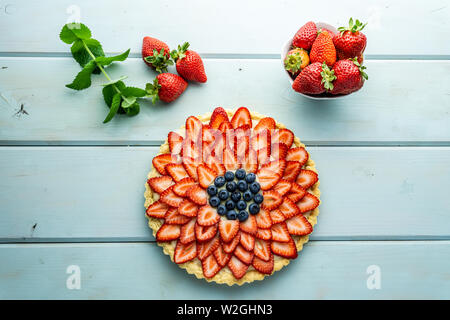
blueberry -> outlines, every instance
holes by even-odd
[[[252,203],[249,207],[249,212],[253,215],[257,214],[260,210],[260,208],[258,204],[254,203]]]
[[[243,210],[247,207],[247,203],[245,201],[241,200],[237,202],[236,207],[239,210]]]
[[[214,185],[218,188],[222,187],[225,183],[226,182],[224,177],[223,176],[220,176],[216,177],[214,181]]]
[[[255,194],[259,192],[260,190],[260,184],[258,182],[254,182],[250,184],[249,188],[251,192]]]
[[[249,200],[250,202],[253,198],[253,194],[249,191],[247,191],[243,193],[243,199],[248,202]]]
[[[208,185],[207,192],[210,196],[215,196],[217,193],[217,187],[214,185],[210,185],[209,187]]]
[[[230,181],[234,180],[234,173],[230,171],[227,171],[224,176],[225,176],[226,181]]]
[[[254,202],[257,204],[261,204],[262,203],[264,199],[261,193],[257,193],[259,194],[255,194],[254,198]]]
[[[236,169],[235,175],[237,179],[242,180],[244,179],[246,175],[246,171],[243,169],[238,169],[237,171]]]
[[[231,196],[231,200],[235,201],[233,202],[238,202],[241,198],[241,193],[238,191],[236,191],[232,193]]]
[[[229,200],[227,201],[226,201],[225,205],[228,210],[232,210],[235,209],[235,202],[231,201],[233,200]]]
[[[235,210],[231,210],[227,212],[227,218],[230,220],[235,220],[237,217],[237,212]]]
[[[229,192],[226,190],[223,189],[219,191],[218,196],[220,200],[224,200],[228,199],[229,195]]]
[[[242,192],[246,191],[248,189],[248,185],[246,181],[242,180],[240,181],[239,181],[237,185],[238,189]]]
[[[248,219],[249,215],[247,211],[240,211],[238,215],[239,222],[240,221],[242,222]]]
[[[231,181],[226,184],[226,189],[231,192],[235,191],[237,187],[236,183],[233,181]]]
[[[220,205],[217,207],[217,211],[219,215],[225,215],[227,213],[227,209],[226,209],[225,205]]]
[[[256,175],[253,173],[248,173],[245,178],[245,179],[247,183],[251,183],[255,181],[256,179]]]
[[[214,196],[209,199],[209,203],[211,206],[212,207],[217,207],[220,203],[220,199],[216,196]]]

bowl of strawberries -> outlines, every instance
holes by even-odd
[[[283,46],[281,55],[282,64],[290,82],[293,90],[308,98],[320,100],[339,98],[355,92],[361,89],[368,78],[363,65],[363,56],[367,42],[367,38],[361,31],[366,25],[357,20],[349,19],[349,26],[336,28],[326,23],[310,21],[303,25],[289,41]]]

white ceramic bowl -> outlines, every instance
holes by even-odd
[[[285,72],[288,79],[292,88],[292,85],[294,81],[291,76],[289,72],[286,70],[285,71],[284,60],[292,45],[292,39],[288,40],[281,50],[281,61],[282,67]],[[317,96],[305,94],[297,92],[299,94],[307,98],[315,100],[329,100],[338,99],[343,97],[346,95],[327,96],[323,96],[317,95]],[[336,28],[326,23],[321,22],[317,22],[316,25],[318,30],[319,29],[324,28],[329,30],[336,34],[338,32]]]

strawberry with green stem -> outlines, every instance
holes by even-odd
[[[317,62],[309,65],[305,68],[295,80],[292,87],[295,91],[305,94],[320,94],[333,89],[333,82],[336,78],[333,70],[330,70],[326,63],[321,63]]]
[[[153,83],[147,83],[146,88],[147,95],[152,98],[152,104],[156,103],[156,101],[160,100],[168,103],[175,100],[184,92],[187,87],[188,83],[184,79],[179,76],[175,74],[169,73],[161,73],[155,78]]]
[[[367,24],[367,23],[364,24],[357,19],[353,22],[353,18],[350,18],[348,27],[339,27],[338,29],[339,33],[333,37],[333,41],[336,48],[337,55],[339,60],[348,59],[352,59],[355,57],[359,57],[361,63],[362,61],[362,55],[365,49],[367,43],[367,39],[365,35],[361,32]]]
[[[162,41],[158,39],[147,36],[143,38],[142,51],[142,57],[145,63],[149,66],[155,69],[158,73],[167,72],[168,65],[173,65],[170,54],[170,50],[167,44]]]
[[[330,92],[333,94],[348,94],[356,91],[360,89],[363,85],[365,80],[368,80],[368,77],[364,70],[367,68],[365,66],[361,66],[356,57],[354,59],[350,59],[342,60],[337,61],[333,68],[334,74],[336,78],[333,83],[333,87]]]
[[[196,51],[188,50],[189,46],[189,42],[185,42],[182,46],[178,45],[178,50],[174,50],[170,53],[172,58],[176,63],[176,68],[178,73],[186,80],[199,82],[204,84],[207,80],[207,78],[204,67],[203,62],[200,56]]]

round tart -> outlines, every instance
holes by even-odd
[[[304,146],[294,134],[272,118],[266,117],[242,107],[236,110],[225,110],[219,107],[211,114],[196,117],[192,116],[186,120],[186,125],[175,132],[170,132],[166,141],[160,148],[160,152],[152,161],[153,167],[148,176],[145,193],[146,214],[158,244],[171,259],[189,273],[209,281],[231,285],[261,280],[279,270],[297,257],[317,221],[320,192],[317,171]]]

